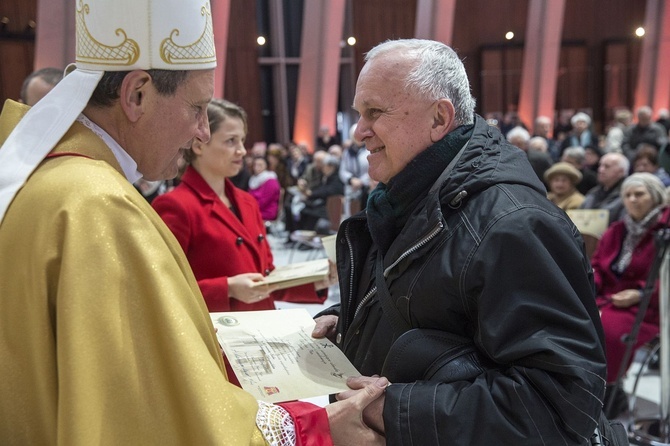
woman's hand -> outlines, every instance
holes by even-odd
[[[258,285],[265,277],[259,273],[245,273],[234,276],[228,278],[229,296],[230,298],[234,298],[247,304],[257,303],[269,297],[269,296],[276,288],[269,285]]]
[[[627,289],[611,295],[611,299],[612,305],[618,308],[627,308],[636,305],[640,302],[641,298],[641,291],[636,289]]]

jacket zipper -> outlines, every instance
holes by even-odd
[[[440,233],[444,227],[441,221],[434,228],[434,229],[403,253],[388,267],[384,271],[384,277],[387,277],[390,270],[405,258],[425,245]],[[349,225],[346,226],[345,235],[349,249],[350,257],[350,265],[351,265],[348,302],[348,308],[350,308],[353,302],[354,293],[353,286],[354,259],[352,246],[349,237]],[[355,320],[360,311],[377,291],[377,286],[373,286],[360,302],[357,307],[351,322]],[[343,332],[346,332],[350,322],[345,319],[345,323],[343,325]]]

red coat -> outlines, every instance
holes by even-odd
[[[605,334],[607,362],[607,382],[614,382],[625,352],[625,345],[621,341],[622,336],[630,333],[639,307],[635,305],[627,308],[618,308],[609,303],[610,295],[626,289],[643,289],[654,259],[656,250],[654,245],[653,236],[656,230],[663,226],[670,216],[670,209],[666,209],[656,225],[647,232],[635,248],[629,265],[621,276],[613,272],[611,266],[619,255],[626,232],[624,221],[617,221],[608,228],[600,240],[591,260],[594,272],[597,302],[601,310],[601,319]],[[635,349],[648,342],[659,333],[659,301],[657,280],[637,340]]]
[[[241,221],[224,204],[196,170],[189,166],[183,176],[180,183],[174,190],[155,199],[151,204],[171,230],[184,250],[205,299],[210,312],[275,309],[274,300],[287,300],[299,302],[321,302],[326,298],[317,296],[313,284],[309,284],[275,292],[269,298],[254,304],[247,304],[228,297],[228,277],[244,273],[257,272],[267,275],[274,269],[272,254],[266,236],[265,226],[256,201],[251,195],[237,188],[227,179],[225,185],[227,197],[240,213]]]

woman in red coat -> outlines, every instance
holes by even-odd
[[[210,311],[265,310],[274,309],[274,299],[280,299],[301,302],[321,302],[325,299],[329,282],[321,282],[278,291],[268,286],[252,286],[274,269],[272,254],[266,236],[265,226],[256,200],[249,194],[235,187],[229,179],[242,169],[246,151],[244,144],[247,131],[246,113],[238,106],[227,101],[214,99],[207,108],[211,135],[210,142],[195,141],[185,155],[188,166],[181,179],[181,183],[173,191],[155,198],[152,205],[174,234],[185,252]]]
[[[594,272],[597,302],[601,311],[601,319],[605,333],[607,366],[607,382],[609,386],[615,382],[627,346],[622,341],[622,337],[630,333],[637,313],[643,289],[655,255],[654,234],[659,228],[666,225],[670,216],[670,211],[664,207],[666,193],[662,182],[654,175],[647,173],[636,173],[625,179],[622,185],[621,194],[626,212],[623,219],[612,224],[603,235],[591,260]],[[653,339],[659,332],[658,282],[656,284],[634,348],[638,348]],[[626,408],[626,399],[620,395],[609,398],[616,398],[618,407],[607,416],[614,417]],[[632,356],[626,368],[630,366]]]

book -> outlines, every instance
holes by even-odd
[[[255,283],[253,287],[265,285],[274,285],[276,289],[283,289],[305,284],[317,282],[326,279],[329,273],[329,263],[327,258],[295,263],[278,267],[261,281]]]

